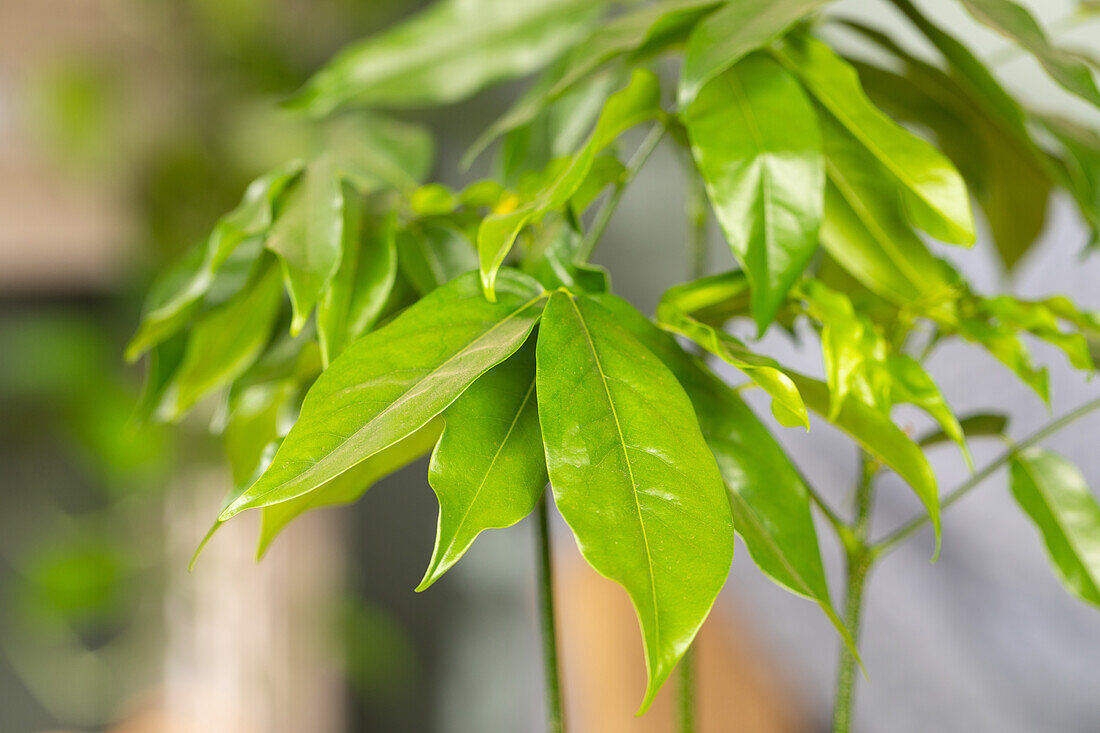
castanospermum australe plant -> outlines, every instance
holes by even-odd
[[[154,284],[128,358],[148,355],[148,384],[140,407],[144,417],[175,421],[213,392],[224,396],[219,418],[235,483],[213,527],[250,508],[262,510],[261,553],[291,520],[312,508],[355,501],[378,479],[430,452],[428,479],[440,504],[436,546],[418,591],[427,588],[458,561],[480,532],[538,514],[549,730],[563,729],[556,660],[545,487],[591,567],[625,588],[637,612],[648,675],[640,714],[686,656],[731,568],[735,531],[760,569],[779,586],[819,604],[841,639],[833,730],[849,731],[864,581],[874,563],[922,527],[931,524],[938,552],[941,512],[1007,463],[1013,496],[1041,533],[1055,569],[1071,592],[1100,606],[1100,509],[1078,470],[1037,443],[1100,405],[1098,398],[1041,427],[942,496],[924,451],[936,443],[952,441],[970,462],[967,440],[1004,436],[1006,418],[993,412],[957,418],[922,363],[940,342],[958,338],[985,349],[1047,401],[1048,373],[1032,362],[1021,336],[1047,340],[1081,370],[1095,370],[1089,338],[1100,333],[1100,319],[1061,296],[1036,301],[976,292],[947,262],[948,245],[970,247],[976,240],[972,202],[982,211],[1003,264],[1011,269],[1039,234],[1051,190],[1067,191],[1090,229],[1100,228],[1100,134],[1073,121],[1037,112],[1009,94],[973,53],[907,0],[886,0],[938,51],[927,61],[875,28],[834,16],[824,0],[662,0],[640,4],[576,0],[441,0],[409,20],[344,50],[287,103],[316,119],[321,141],[313,155],[260,175],[202,245]],[[682,149],[688,160],[693,233],[683,248],[698,263],[710,206],[731,249],[730,269],[672,287],[651,319],[612,293],[607,271],[588,263],[623,193],[660,144]],[[425,181],[431,169],[431,138],[424,129],[381,112],[455,103],[494,83],[539,71],[536,81],[471,147],[468,160],[497,144],[497,175],[457,190]],[[856,444],[862,467],[852,519],[830,508],[771,436],[778,429],[810,429],[810,412],[841,429]],[[1057,85],[1100,108],[1091,59],[1055,45],[1025,9],[1010,0],[958,0],[972,16],[1033,54]],[[728,320],[750,318],[758,335],[807,323],[820,338],[825,381],[793,371],[723,330]],[[924,504],[925,515],[874,539],[870,519],[877,478],[894,471]],[[814,506],[834,529],[848,560],[843,618],[833,607],[813,522]],[[890,419],[898,404],[915,405],[937,422],[940,431],[914,440]],[[738,394],[757,387],[771,398],[771,416],[755,416]],[[869,44],[890,63],[875,64],[853,57],[844,40]],[[713,359],[735,366],[746,380],[732,387],[710,370]],[[622,151],[622,134],[639,126],[647,132],[634,151]],[[681,730],[692,730],[690,688],[684,685]]]

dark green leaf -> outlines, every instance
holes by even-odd
[[[398,26],[345,48],[299,91],[287,104],[320,116],[346,105],[399,108],[436,105],[458,101],[495,82],[524,75],[544,66],[581,38],[602,11],[605,3],[586,0],[531,0],[516,3],[509,0],[441,0]]]
[[[1006,415],[994,413],[983,413],[968,416],[960,419],[959,423],[963,433],[969,438],[985,436],[1003,436],[1007,427],[1008,419]],[[918,440],[918,444],[922,447],[928,447],[952,440],[942,428],[927,434]]]
[[[761,334],[785,301],[787,293],[816,251],[822,215],[825,175],[822,146],[814,108],[795,79],[770,57],[754,53],[706,84],[684,114],[693,153],[719,221],[729,243],[751,283],[751,309]],[[718,19],[724,10],[709,19]]]
[[[746,55],[780,37],[798,21],[824,4],[827,0],[739,0],[729,3],[697,24],[693,30],[686,46],[678,93],[678,102],[681,109],[687,108],[710,81],[730,68]],[[792,122],[791,118],[784,118],[786,122]]]
[[[526,276],[510,270],[502,278],[501,296],[496,303],[488,303],[479,291],[476,275],[469,274],[433,291],[381,329],[371,332],[350,345],[316,381],[306,396],[299,419],[288,434],[268,471],[220,516],[223,521],[245,509],[277,503],[307,493],[417,430],[453,402],[477,377],[518,349],[538,319],[545,299],[541,286]]]
[[[1063,583],[1071,593],[1094,605],[1100,606],[1100,507],[1079,470],[1064,458],[1048,451],[1032,448],[1017,456],[1011,464],[1011,490],[1016,500],[1041,532],[1052,562]]]
[[[442,413],[446,426],[432,457],[429,469],[429,481],[439,500],[440,509],[435,549],[428,569],[417,590],[424,590],[459,560],[480,532],[487,529],[508,527],[518,522],[533,510],[548,481],[535,393],[535,344],[532,338],[517,353],[482,376]]]
[[[597,571],[623,585],[635,606],[642,629],[649,682],[640,711],[646,710],[701,626],[728,574],[733,551],[733,523],[719,472],[701,434],[689,399],[668,369],[595,301],[558,292],[552,295],[539,333],[537,391],[548,468],[557,507],[572,529],[582,554]]]

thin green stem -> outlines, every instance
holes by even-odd
[[[696,729],[695,718],[695,658],[694,645],[688,647],[678,666],[678,733],[695,733]]]
[[[1062,429],[1100,408],[1100,397],[1082,405],[1063,416],[1048,423],[1009,449],[971,476],[941,501],[941,512],[953,505],[1023,451],[1036,444]],[[929,522],[930,518],[926,514],[915,518],[900,527],[875,544],[872,551],[876,557],[890,552]]]
[[[854,642],[858,644],[863,608],[863,593],[866,579],[874,560],[867,542],[873,505],[873,478],[878,466],[861,450],[860,481],[855,491],[856,518],[845,541],[846,559],[845,621]],[[850,733],[851,727],[856,675],[856,660],[845,644],[840,644],[834,703],[833,733]]]
[[[537,525],[539,560],[539,600],[540,622],[543,651],[544,678],[547,712],[547,733],[561,733],[565,730],[558,658],[554,602],[551,549],[550,543],[547,498],[543,497],[538,503],[537,512]]]
[[[598,210],[592,225],[586,233],[576,255],[577,262],[586,262],[591,256],[602,237],[625,191],[657,147],[666,132],[663,124],[658,123],[649,132],[628,163],[622,179]]]
[[[689,163],[686,173],[688,180],[686,210],[689,232],[690,263],[689,272],[692,279],[702,278],[707,272],[707,253],[708,215],[706,193],[702,180],[695,170],[694,165]]]

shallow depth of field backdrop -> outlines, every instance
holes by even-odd
[[[400,0],[0,0],[0,731],[281,731],[538,731],[543,720],[533,586],[534,550],[529,522],[484,535],[450,574],[425,594],[413,594],[433,542],[436,506],[421,461],[379,484],[355,507],[317,513],[291,528],[261,565],[254,565],[252,519],[226,526],[190,575],[186,565],[228,483],[218,447],[195,419],[184,430],[134,429],[129,420],[140,376],[120,359],[151,273],[203,235],[253,176],[290,156],[306,134],[302,121],[278,110],[276,104],[345,43],[384,27],[418,7]],[[865,731],[1097,731],[1100,722],[1100,614],[1064,591],[1049,566],[1039,535],[1014,505],[1001,476],[945,516],[942,556],[930,565],[927,542],[910,544],[884,563],[873,576],[861,647],[869,676],[857,693],[857,722]],[[771,586],[738,543],[732,576],[704,633],[717,651],[704,666],[703,695],[736,703],[745,731],[826,731],[837,637],[817,607]],[[644,679],[633,616],[587,571],[563,527],[557,527],[566,703],[576,731],[667,730],[668,699],[639,721],[631,716]],[[688,277],[682,250],[666,244],[684,237],[682,168],[668,153],[657,155],[625,197],[595,261],[611,266],[618,292],[648,314],[665,288]],[[958,415],[995,405],[1011,415],[1010,434],[1021,436],[1096,390],[1049,349],[1034,349],[1051,371],[1052,411],[1012,375],[977,350],[955,343],[936,352],[928,364]],[[1019,269],[1013,292],[1025,298],[1064,292],[1087,309],[1100,310],[1100,256],[1077,260],[1088,236],[1065,200],[1054,199],[1040,240]],[[1100,124],[1100,116],[1043,78],[1040,69],[946,0],[919,3],[967,41],[1021,96],[1042,88],[1042,105]],[[819,420],[813,440],[793,430],[776,430],[801,469],[839,504],[858,467],[851,447]],[[420,118],[438,134],[437,175],[453,172],[464,148],[507,106],[518,84]],[[1092,417],[1048,441],[1100,488],[1099,418]],[[1062,42],[1100,54],[1100,16],[1067,32],[1057,27],[1076,7],[1070,0],[1030,0],[1026,3]],[[946,253],[979,290],[998,291],[1003,277],[988,240]],[[843,0],[834,7],[878,25],[920,48],[920,40],[882,2]],[[920,510],[916,498],[891,476],[885,479],[876,511],[888,527]],[[803,372],[821,374],[820,354],[772,333],[764,350]],[[960,482],[967,470],[956,453],[933,453],[942,491]],[[728,249],[712,226],[711,271],[732,267]],[[606,666],[582,670],[570,661],[592,648],[609,656]],[[835,579],[839,552],[822,532],[826,568]],[[978,466],[1000,448],[975,442]]]

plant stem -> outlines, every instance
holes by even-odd
[[[628,164],[622,179],[598,210],[592,225],[586,233],[576,255],[576,262],[587,262],[601,239],[625,191],[657,147],[666,132],[662,123],[654,126],[635,152]]]
[[[539,604],[541,633],[543,649],[544,678],[547,712],[547,733],[561,733],[565,730],[559,669],[554,603],[551,549],[550,543],[547,498],[543,497],[538,503],[537,512],[537,525],[539,560]]]
[[[1083,417],[1100,408],[1100,397],[1082,405],[1063,416],[1050,422],[1022,440],[971,476],[941,501],[941,512],[958,501],[1023,451]],[[926,514],[915,518],[893,532],[874,545],[872,551],[876,557],[891,551],[930,521]]]
[[[689,272],[692,279],[702,278],[707,272],[707,251],[708,217],[706,193],[702,180],[697,173],[693,163],[689,160],[686,169],[688,184],[686,207],[686,213],[688,222],[690,259]]]
[[[694,733],[696,729],[695,722],[695,658],[694,645],[688,647],[678,666],[678,733]]]
[[[873,479],[877,466],[865,453],[861,452],[861,476],[856,492],[856,520],[846,535],[842,535],[846,552],[846,582],[845,621],[854,642],[858,644],[862,613],[864,584],[874,559],[867,542],[873,505]],[[850,733],[855,688],[856,660],[845,645],[840,644],[834,703],[833,733]]]

